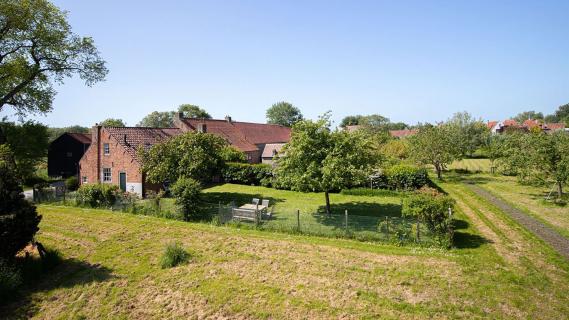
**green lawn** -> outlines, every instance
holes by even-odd
[[[460,201],[457,216],[463,222],[457,231],[457,248],[449,250],[381,245],[355,241],[266,232],[183,222],[102,210],[43,205],[38,208],[43,217],[37,238],[48,248],[58,249],[65,258],[64,263],[37,284],[26,289],[16,301],[0,309],[0,318],[84,319],[101,318],[274,318],[278,319],[305,318],[313,319],[348,318],[507,318],[562,319],[569,315],[569,265],[541,242],[507,219],[494,208],[476,198],[458,184],[448,183],[441,185]],[[160,258],[166,244],[178,240],[192,256],[189,264],[170,269],[160,269]],[[307,198],[305,211],[314,205]],[[335,203],[343,200],[340,196],[333,198]],[[275,197],[285,198],[276,190]]]
[[[467,170],[473,172],[483,172],[488,173],[490,172],[491,162],[489,159],[478,158],[476,159],[463,159],[459,161],[456,161],[449,165],[448,169],[460,169]]]

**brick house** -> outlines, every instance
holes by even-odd
[[[92,130],[91,145],[80,161],[80,183],[107,183],[118,185],[122,190],[136,193],[142,196],[149,190],[157,191],[160,186],[147,183],[141,169],[141,164],[136,152],[141,148],[148,148],[155,144],[162,142],[174,136],[190,131],[211,133],[222,137],[230,144],[247,155],[248,163],[261,163],[261,157],[266,146],[272,147],[276,143],[287,143],[290,138],[290,128],[277,125],[262,124],[232,121],[229,116],[224,120],[184,118],[179,113],[175,118],[175,128],[112,127],[94,126]]]
[[[493,134],[500,134],[509,131],[517,130],[526,132],[534,128],[539,128],[545,132],[548,133],[559,131],[565,131],[565,123],[546,123],[541,120],[533,119],[529,119],[520,124],[515,120],[509,119],[502,121],[488,121],[487,126]]]

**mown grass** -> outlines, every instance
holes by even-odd
[[[454,195],[461,194],[461,207],[478,209],[487,219],[482,223],[469,211],[458,210],[455,215],[464,222],[457,231],[459,248],[449,250],[382,245],[346,240],[282,234],[212,226],[101,210],[42,205],[38,207],[43,217],[38,238],[46,246],[59,250],[67,259],[54,272],[23,293],[24,298],[0,310],[0,318],[197,318],[214,317],[237,318],[434,318],[539,318],[560,319],[569,314],[569,302],[566,293],[569,288],[568,266],[566,261],[559,260],[549,248],[505,218],[492,207],[471,195],[458,184],[446,183],[441,186]],[[161,269],[160,258],[165,245],[176,241],[193,254],[189,264],[169,269]],[[481,232],[486,224],[493,224],[499,229],[504,228],[504,239],[513,239],[511,244],[497,237],[491,242],[487,233]],[[509,257],[511,252],[520,254],[516,261]]]
[[[457,161],[455,161],[449,165],[448,169],[453,170],[465,170],[471,172],[475,172],[490,173],[491,166],[491,162],[489,159],[479,158],[473,159],[464,159]]]

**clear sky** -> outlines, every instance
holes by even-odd
[[[107,80],[90,88],[73,78],[58,88],[53,112],[35,119],[53,126],[81,125],[88,126],[108,117],[121,118],[133,126],[148,112],[172,110],[184,102],[200,105],[218,119],[229,113],[235,120],[265,122],[265,109],[275,102],[285,100],[299,107],[306,117],[314,118],[330,109],[337,124],[345,115],[379,113],[393,120],[411,123],[444,120],[455,112],[465,110],[482,119],[501,119],[529,109],[550,113],[569,100],[569,1],[276,1],[177,1],[55,0],[55,4],[69,12],[69,21],[76,33],[93,37],[110,70]]]

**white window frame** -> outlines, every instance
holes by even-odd
[[[87,176],[82,176],[82,183],[87,183],[88,181]]]
[[[103,168],[102,171],[102,180],[104,183],[108,183],[112,182],[112,168]],[[105,170],[108,170],[108,179],[106,179],[105,172]]]
[[[104,143],[103,146],[103,151],[104,155],[110,155],[110,144],[108,143]]]

